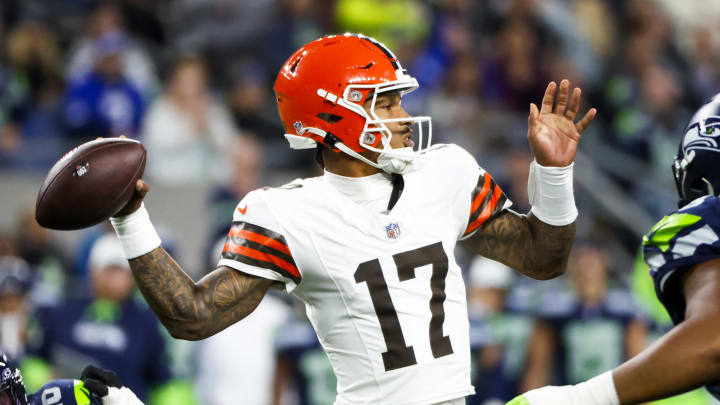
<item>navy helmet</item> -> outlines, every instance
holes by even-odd
[[[679,196],[679,206],[683,207],[697,198],[708,195],[718,195],[720,191],[720,93],[708,103],[703,106],[695,113],[687,127],[680,143],[677,155],[673,163],[672,168]]]
[[[10,363],[6,355],[0,350],[0,405],[28,405],[25,388],[20,371]]]

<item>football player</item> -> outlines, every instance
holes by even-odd
[[[430,117],[410,117],[401,106],[402,97],[419,86],[388,48],[374,39],[357,34],[330,35],[306,44],[290,57],[279,73],[274,86],[279,111],[291,148],[316,148],[319,163],[325,167],[324,176],[297,180],[282,187],[251,191],[237,206],[218,268],[195,284],[163,249],[146,210],[139,204],[150,186],[138,180],[136,197],[111,220],[122,242],[140,290],[173,337],[202,340],[250,314],[271,287],[285,288],[305,303],[308,315],[337,377],[337,404],[409,404],[464,403],[464,397],[472,394],[466,296],[461,273],[452,252],[460,239],[471,252],[500,261],[531,277],[547,280],[564,272],[574,236],[577,213],[572,192],[572,165],[580,135],[596,115],[593,108],[575,124],[580,101],[580,89],[570,92],[569,81],[549,84],[540,109],[530,104],[528,139],[535,155],[530,184],[533,207],[528,216],[509,211],[509,199],[469,153],[455,145],[430,145]]]
[[[0,350],[0,405],[144,405],[131,390],[123,386],[115,373],[92,366],[87,366],[83,372],[80,380],[64,379],[53,380],[47,383],[35,393],[27,396],[25,388],[20,371],[10,363],[6,355]]]
[[[672,167],[679,196],[679,209],[661,219],[643,239],[643,256],[650,269],[658,297],[672,318],[675,327],[638,355],[613,370],[576,385],[556,387],[548,386],[528,392],[508,403],[514,405],[618,405],[635,404],[669,397],[704,385],[716,397],[720,399],[720,271],[720,139],[720,93],[695,113],[685,131]]]

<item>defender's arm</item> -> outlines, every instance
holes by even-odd
[[[714,259],[694,266],[685,277],[682,288],[686,303],[685,319],[670,331],[638,355],[613,370],[574,386],[548,386],[528,392],[511,401],[508,405],[628,405],[661,399],[715,382],[720,378],[720,338],[717,332],[720,327],[720,259]]]
[[[510,210],[506,210],[483,225],[475,234],[462,242],[465,248],[474,254],[478,254],[503,263],[534,279],[544,280],[556,277],[564,273],[567,266],[568,258],[572,247],[575,234],[575,222],[564,226],[557,226],[549,225],[539,220],[531,213],[523,215]]]
[[[196,283],[192,280],[161,246],[143,255],[129,260],[133,275],[139,288],[150,306],[173,337],[190,340],[198,340],[211,336],[245,317],[255,309],[269,289],[279,282],[246,274],[228,267],[222,266],[208,274]]]
[[[697,265],[686,274],[683,286],[683,294],[686,300],[685,318],[682,322],[640,354],[617,368],[612,373],[620,404],[631,404],[663,398],[699,387],[717,381],[720,377],[720,303],[720,259],[715,259]]]

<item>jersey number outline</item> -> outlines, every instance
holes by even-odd
[[[42,391],[41,398],[42,405],[52,405],[61,404],[62,398],[61,391],[60,387],[54,387],[48,388]]]
[[[440,241],[430,245],[397,254],[392,256],[397,268],[399,280],[404,281],[414,279],[416,268],[427,265],[432,265],[431,286],[432,295],[429,303],[431,314],[431,318],[429,326],[429,340],[434,359],[453,354],[453,350],[449,336],[443,336],[443,324],[445,319],[444,302],[446,298],[445,287],[445,281],[448,271],[448,258]],[[414,350],[412,346],[407,346],[404,337],[396,310],[394,306],[378,258],[360,264],[354,274],[356,283],[366,283],[370,294],[372,303],[380,324],[381,330],[387,349],[382,355],[385,371],[389,371],[417,364]]]

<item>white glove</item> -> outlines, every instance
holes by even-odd
[[[577,385],[555,386],[548,386],[526,392],[512,400],[506,405],[620,405],[611,372],[607,372]]]
[[[129,388],[125,387],[118,388],[110,386],[108,389],[108,395],[101,398],[103,405],[144,405]]]

